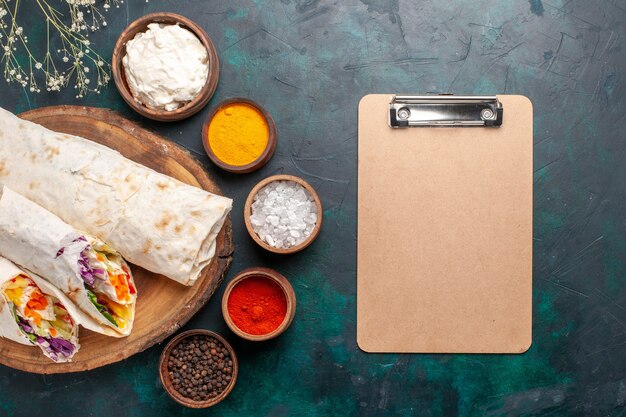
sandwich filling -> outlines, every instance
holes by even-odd
[[[77,343],[75,344],[77,328],[67,309],[56,297],[43,293],[33,280],[25,275],[20,275],[4,283],[2,293],[10,308],[21,332],[35,345],[37,345],[54,361],[68,360],[77,349]]]
[[[89,239],[84,236],[76,236],[68,244],[59,250],[57,257],[68,251],[79,250],[80,254],[78,261],[79,271],[89,298],[98,311],[116,328],[123,330],[131,323],[134,315],[133,308],[137,293],[128,265],[116,250],[96,239]]]

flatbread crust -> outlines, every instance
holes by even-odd
[[[164,275],[184,285],[193,285],[204,267],[209,264],[215,254],[217,237],[232,206],[232,200],[183,183],[125,158],[119,152],[81,137],[55,132],[37,124],[21,119],[0,107],[0,182],[55,214],[68,223],[112,245],[130,262],[153,272]]]

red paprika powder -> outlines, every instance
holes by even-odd
[[[253,335],[265,335],[277,329],[283,323],[287,309],[287,302],[285,294],[279,285],[270,279],[259,276],[254,276],[245,279],[234,286],[228,298],[227,306],[229,315],[234,324],[243,332]]]

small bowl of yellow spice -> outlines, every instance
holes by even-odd
[[[220,103],[210,112],[204,123],[202,133],[203,145],[209,157],[218,167],[233,173],[249,173],[262,167],[271,159],[276,147],[277,138],[275,124],[270,114],[256,102],[245,98],[231,98]]]

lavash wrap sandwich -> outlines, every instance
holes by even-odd
[[[104,334],[117,337],[127,336],[131,332],[134,319],[137,293],[133,278],[128,266],[122,257],[108,245],[98,239],[81,233],[45,209],[3,185],[0,189],[0,254],[12,261],[43,277],[68,297],[81,312],[93,319],[80,324],[89,329]]]
[[[77,310],[62,292],[40,277],[32,273],[28,273],[5,258],[0,257],[0,336],[24,345],[38,346],[46,356],[55,362],[61,363],[70,361],[74,355],[79,349],[78,336]]]
[[[193,285],[206,265],[210,263],[216,252],[216,239],[232,206],[232,200],[183,183],[130,160],[114,150],[83,138],[49,130],[37,124],[23,120],[0,107],[0,182],[52,212],[68,223],[112,245],[130,262],[153,272],[164,275],[184,285]]]

